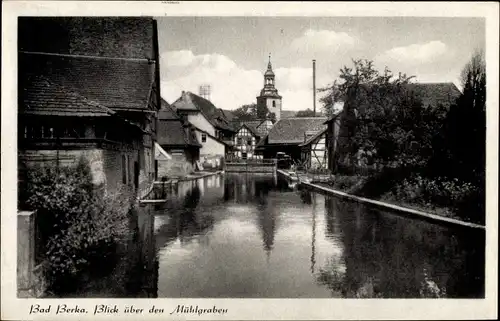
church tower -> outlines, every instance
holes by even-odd
[[[265,112],[267,107],[270,113],[274,113],[277,121],[280,119],[281,115],[282,101],[282,97],[278,93],[278,91],[275,87],[275,75],[272,69],[271,61],[269,55],[269,60],[266,72],[264,74],[264,86],[260,93],[260,96],[257,97],[257,110],[258,118],[262,119],[266,118]]]

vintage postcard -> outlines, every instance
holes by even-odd
[[[7,1],[2,4],[2,289],[1,320],[194,320],[485,319],[497,317],[498,59],[498,3],[189,2]]]

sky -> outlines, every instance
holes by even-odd
[[[385,65],[396,75],[400,72],[416,77],[415,82],[453,82],[459,87],[459,73],[475,51],[485,48],[485,26],[483,18],[353,17],[159,17],[158,22],[162,97],[171,103],[178,98],[183,90],[198,94],[200,85],[211,85],[211,100],[217,107],[232,110],[244,104],[255,103],[264,82],[263,77],[270,55],[276,77],[275,85],[283,99],[282,110],[304,110],[313,106],[312,60],[316,59],[316,88],[322,88],[337,79],[341,67],[352,65],[352,59],[372,59],[377,69],[383,71]],[[321,94],[317,93],[317,108],[321,108],[319,101]]]

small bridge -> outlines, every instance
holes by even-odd
[[[264,173],[270,173],[275,174],[277,167],[277,163],[276,159],[234,159],[232,160],[228,160],[225,165],[225,172],[241,172]]]

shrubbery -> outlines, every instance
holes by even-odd
[[[392,190],[384,196],[385,199],[392,200],[425,207],[426,208],[434,208],[438,207],[447,209],[463,219],[470,220],[472,216],[477,220],[479,219],[476,212],[481,210],[481,204],[480,189],[474,185],[468,182],[460,182],[457,178],[449,179],[440,177],[434,178],[427,178],[420,175],[414,175],[396,184]]]
[[[38,242],[44,242],[45,256],[48,262],[48,280],[54,292],[67,290],[68,285],[84,274],[105,273],[106,267],[113,268],[113,264],[116,260],[117,249],[126,244],[128,238],[131,234],[129,229],[130,223],[130,212],[133,194],[132,190],[125,187],[112,194],[104,193],[102,187],[97,187],[93,185],[89,166],[81,160],[76,168],[69,168],[41,167],[30,170],[27,174],[25,200],[27,206],[38,211],[39,227],[42,238]],[[102,264],[103,260],[107,263]]]

